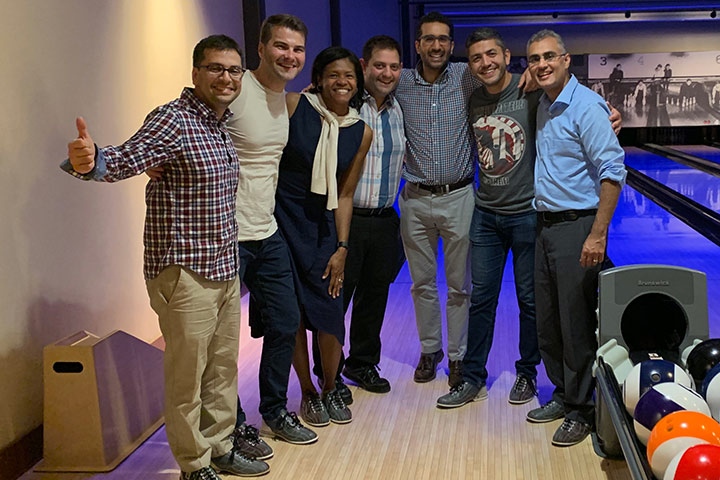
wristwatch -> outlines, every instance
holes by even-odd
[[[349,242],[345,241],[338,241],[336,247],[338,249],[342,247],[342,248],[349,249]]]

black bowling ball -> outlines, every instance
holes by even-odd
[[[720,363],[720,339],[710,339],[700,343],[692,349],[688,356],[686,365],[688,371],[693,378],[696,388],[700,388],[708,372],[716,365]]]

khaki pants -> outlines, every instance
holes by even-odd
[[[168,441],[174,456],[182,471],[189,472],[209,465],[211,457],[225,455],[233,445],[227,438],[234,429],[237,401],[237,365],[241,304],[238,278],[222,282],[210,281],[183,267],[174,265],[166,268],[155,278],[146,282],[152,308],[159,316],[159,323],[166,345],[164,358],[165,418]]]

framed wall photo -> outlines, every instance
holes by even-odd
[[[622,113],[625,127],[655,127],[720,125],[720,51],[694,52],[615,54],[587,55],[587,77],[583,83],[605,98]]]

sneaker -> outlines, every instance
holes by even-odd
[[[294,412],[290,412],[283,410],[279,416],[272,420],[265,422],[266,429],[263,429],[263,434],[281,439],[289,443],[298,445],[314,443],[318,438],[316,433],[302,425]]]
[[[556,446],[570,446],[575,445],[583,441],[591,432],[591,426],[581,422],[582,421],[565,418],[554,434],[552,440],[552,444]]]
[[[474,401],[483,400],[488,399],[488,394],[486,385],[478,387],[466,381],[462,381],[459,385],[453,386],[448,394],[442,396],[437,399],[436,406],[440,408],[457,408]]]
[[[180,480],[222,480],[211,467],[204,467],[200,469],[192,472],[181,472]]]
[[[326,408],[331,421],[338,424],[344,424],[352,422],[352,414],[349,408],[348,408],[337,390],[333,390],[323,395],[322,400]]]
[[[528,422],[535,423],[546,423],[563,418],[565,415],[564,407],[559,402],[552,400],[545,404],[528,412],[526,417]]]
[[[534,398],[537,394],[536,379],[531,379],[523,375],[518,375],[512,388],[509,395],[509,403],[514,405],[525,404]]]
[[[268,464],[265,462],[246,455],[233,448],[229,452],[224,455],[212,458],[211,463],[212,467],[219,473],[228,473],[237,476],[246,477],[259,476],[268,473],[270,468]]]
[[[448,385],[451,387],[457,386],[463,382],[463,360],[458,360],[452,361],[452,360],[448,362],[449,366],[448,381]]]
[[[380,377],[378,371],[380,367],[373,365],[357,368],[356,369],[345,366],[343,373],[345,377],[354,382],[360,387],[370,392],[377,393],[387,393],[392,389],[387,379]]]
[[[300,415],[306,423],[312,426],[318,427],[327,426],[330,422],[330,418],[327,410],[319,395],[315,392],[308,392],[302,396],[300,410]]]
[[[421,354],[419,361],[414,374],[414,381],[418,383],[424,383],[433,380],[436,376],[437,366],[440,361],[444,358],[444,354],[442,350],[437,351],[437,352],[429,354]]]
[[[259,430],[251,425],[243,424],[236,428],[232,435],[233,444],[236,450],[250,457],[254,457],[259,460],[270,459],[273,455],[273,450],[265,441],[259,438]]]

